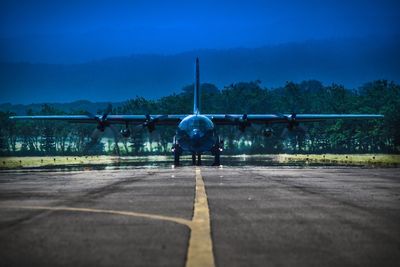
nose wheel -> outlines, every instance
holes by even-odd
[[[200,166],[201,164],[201,154],[199,153],[195,154],[197,153],[193,153],[192,154],[192,165],[195,165]],[[196,156],[197,156],[197,163],[196,160]]]

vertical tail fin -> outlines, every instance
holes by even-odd
[[[199,60],[200,59],[196,58],[195,74],[195,78],[194,95],[194,108],[193,110],[194,114],[200,114],[200,83],[199,64]]]

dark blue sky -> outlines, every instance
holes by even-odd
[[[399,34],[400,16],[399,1],[389,0],[360,0],[334,1],[330,0],[274,1],[200,1],[85,1],[1,0],[0,5],[0,61],[60,63],[76,63],[116,56],[124,56],[137,53],[157,53],[168,54],[197,49],[210,48],[224,49],[238,47],[257,47],[265,45],[311,40],[362,37],[367,36],[388,36]]]
[[[193,64],[195,56],[201,56],[202,82],[211,82],[221,87],[235,82],[261,80],[263,86],[272,87],[282,86],[289,80],[298,82],[309,79],[316,79],[328,84],[334,82],[353,88],[376,79],[400,80],[400,0],[290,0],[258,1],[246,0],[214,1],[202,0],[194,1],[152,0],[144,1],[8,0],[0,0],[0,103],[65,102],[81,99],[96,101],[122,101],[139,95],[148,98],[157,98],[176,92],[193,81]],[[137,54],[159,54],[168,56],[141,56]]]

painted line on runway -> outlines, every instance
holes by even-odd
[[[186,219],[160,215],[126,211],[110,210],[86,208],[70,207],[58,206],[60,207],[38,206],[15,205],[7,206],[0,205],[0,208],[12,208],[19,209],[42,210],[60,211],[81,212],[109,214],[126,216],[139,217],[149,219],[172,222],[187,226],[190,230],[190,236],[187,256],[186,261],[186,267],[193,267],[198,266],[211,267],[215,266],[212,248],[212,244],[210,220],[210,215],[204,181],[201,174],[200,168],[196,166],[195,187],[195,197],[193,211],[193,217],[191,221]]]
[[[208,205],[208,201],[204,182],[201,173],[200,168],[196,166],[196,186],[194,206],[194,210],[191,227],[191,233],[189,243],[186,265],[186,267],[203,266],[207,267],[211,267],[215,266],[213,253],[212,248],[212,244],[210,220],[210,214]]]
[[[97,213],[110,214],[128,216],[136,217],[140,217],[150,219],[165,221],[168,221],[180,224],[185,225],[190,228],[192,223],[191,221],[185,219],[174,217],[159,215],[143,213],[127,211],[110,210],[96,209],[86,208],[64,207],[57,207],[35,206],[0,206],[0,207],[5,208],[27,209],[36,210],[44,210],[61,211],[82,212]]]

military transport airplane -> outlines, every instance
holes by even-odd
[[[88,115],[61,115],[39,116],[12,116],[11,119],[57,120],[80,123],[97,123],[97,130],[103,133],[108,126],[116,135],[116,131],[111,124],[125,124],[125,129],[121,130],[122,137],[129,137],[131,133],[129,129],[130,125],[145,128],[150,132],[154,131],[156,125],[177,125],[176,135],[173,138],[173,145],[172,149],[174,157],[174,165],[180,165],[180,155],[184,152],[188,152],[192,154],[192,163],[196,165],[196,155],[197,157],[197,164],[201,165],[201,155],[205,152],[210,152],[214,157],[214,161],[213,165],[220,165],[220,155],[223,148],[223,143],[216,131],[215,125],[230,125],[237,126],[241,132],[253,124],[263,124],[267,127],[262,131],[265,136],[270,136],[273,130],[267,126],[276,123],[282,123],[287,124],[287,129],[292,130],[304,122],[314,122],[326,120],[345,119],[376,119],[383,118],[383,115],[371,114],[261,114],[201,114],[200,103],[200,87],[199,60],[197,57],[195,67],[194,105],[192,114],[182,114],[172,115],[168,114],[154,115],[109,115],[111,112],[111,105],[104,114],[100,115],[86,114]]]

